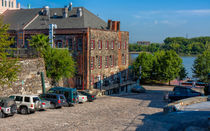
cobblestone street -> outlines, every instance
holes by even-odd
[[[112,130],[136,130],[139,126],[143,124],[142,121],[145,116],[160,112],[162,112],[162,107],[166,104],[163,100],[163,94],[172,88],[164,87],[152,87],[146,86],[147,92],[148,93],[136,94],[119,95],[113,96],[108,96],[98,97],[98,99],[93,102],[87,102],[83,104],[79,104],[73,107],[64,107],[61,109],[49,109],[46,111],[37,112],[33,114],[27,115],[23,115],[17,114],[13,117],[8,117],[0,120],[0,131],[17,130],[86,130],[84,131],[91,130],[89,131],[98,130],[105,130],[103,131]]]

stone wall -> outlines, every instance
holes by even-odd
[[[30,59],[20,60],[19,63],[21,66],[21,70],[19,74],[18,75],[18,80],[11,85],[13,86],[9,88],[9,87],[4,88],[0,93],[1,96],[7,96],[13,94],[38,94],[42,93],[42,87],[41,76],[41,72],[44,72],[45,76],[45,82],[46,90],[50,88],[50,80],[46,77],[46,73],[45,68],[44,61],[42,58],[39,58],[35,59]]]

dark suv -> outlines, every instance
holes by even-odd
[[[40,98],[45,100],[50,101],[52,108],[60,108],[65,105],[67,104],[65,96],[61,94],[49,93],[45,94],[43,94],[39,95]]]
[[[14,100],[10,98],[5,97],[1,97],[3,98],[0,98],[0,118],[4,118],[6,116],[13,116],[17,111],[17,106]]]
[[[173,92],[171,92],[168,94],[168,98],[169,102],[175,101],[188,98],[198,96],[202,96],[203,94],[199,92],[195,91],[190,88],[182,86],[178,86],[174,87]]]

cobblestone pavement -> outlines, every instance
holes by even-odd
[[[117,130],[135,130],[143,124],[143,120],[145,116],[160,112],[162,112],[162,107],[167,104],[163,100],[163,94],[172,89],[173,88],[167,87],[161,87],[143,86],[147,89],[147,93],[138,94],[134,94],[106,96],[100,97],[93,102],[87,102],[83,104],[79,104],[73,107],[64,107],[60,109],[50,109],[46,111],[37,112],[33,114],[27,115],[23,115],[17,114],[12,117],[8,117],[0,120],[0,131],[17,130],[38,130],[53,131],[62,130],[67,131],[72,130],[91,131],[98,130],[102,131]]]

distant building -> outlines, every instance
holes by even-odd
[[[137,44],[140,45],[150,45],[150,41],[137,41]]]
[[[103,80],[105,79],[113,84],[115,81],[128,80],[128,73],[127,71],[129,63],[128,64],[129,55],[128,50],[129,32],[124,31],[120,31],[120,22],[116,21],[108,20],[108,23],[107,23],[86,9],[82,7],[74,7],[74,8],[70,5],[63,8],[49,8],[47,5],[43,8],[30,9],[8,10],[3,13],[4,19],[4,23],[10,24],[9,34],[15,38],[15,42],[13,48],[22,49],[20,48],[30,49],[28,39],[30,39],[32,35],[44,33],[43,34],[49,35],[49,24],[56,24],[58,28],[54,30],[54,48],[68,48],[72,54],[76,61],[78,66],[77,73],[75,77],[67,80],[66,86],[74,87],[79,89],[83,89],[100,88],[100,85],[104,84]]]
[[[4,11],[9,10],[20,9],[20,3],[16,4],[16,0],[0,0],[0,13],[1,15]]]

